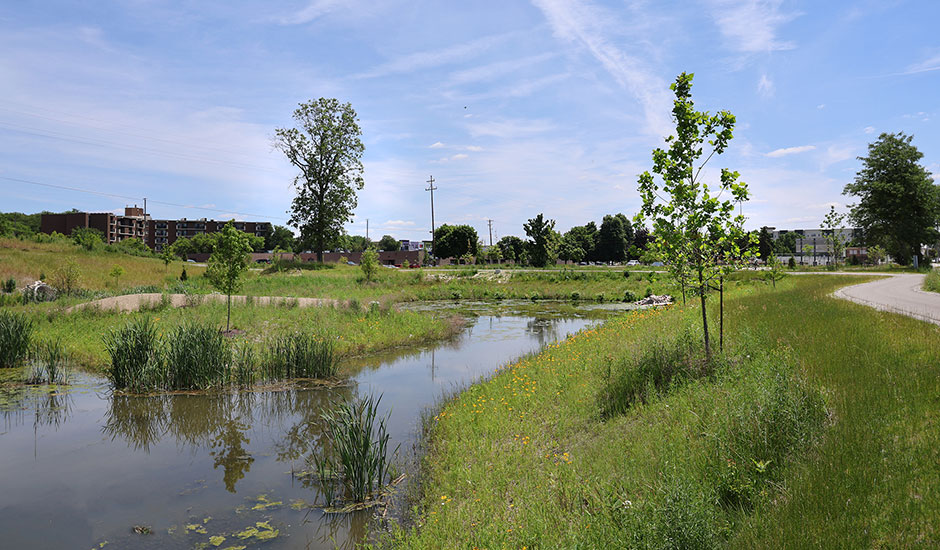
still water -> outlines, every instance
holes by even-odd
[[[56,388],[3,386],[0,393],[0,548],[88,549],[95,548],[344,548],[361,541],[372,512],[337,515],[325,514],[309,504],[321,502],[316,482],[300,474],[308,468],[308,456],[321,434],[320,413],[335,400],[357,394],[382,394],[381,409],[390,412],[391,449],[399,444],[404,462],[418,432],[421,412],[444,394],[488,375],[503,364],[586,327],[594,321],[576,318],[484,315],[468,320],[467,328],[455,339],[432,347],[363,360],[354,365],[351,384],[338,388],[298,388],[238,393],[133,397],[111,395],[104,379],[73,373],[70,386]]]

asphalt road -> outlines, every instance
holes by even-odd
[[[925,321],[940,325],[940,293],[930,292],[922,290],[925,275],[917,274],[897,274],[883,279],[842,288],[834,292],[834,296],[885,311],[903,314]]]

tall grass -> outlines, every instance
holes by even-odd
[[[119,389],[126,389],[137,392],[148,391],[159,387],[166,378],[161,355],[161,343],[158,337],[156,328],[150,317],[140,317],[121,328],[109,332],[104,336],[105,347],[110,359],[108,374],[113,385]]]
[[[263,374],[270,379],[305,378],[327,378],[335,375],[337,370],[334,354],[333,338],[325,335],[317,335],[300,331],[299,333],[278,335],[266,341],[264,347],[266,352],[263,365]]]
[[[17,367],[25,361],[29,353],[33,328],[33,322],[24,315],[14,312],[0,310],[0,368]]]
[[[166,379],[161,386],[171,390],[203,389],[227,383],[231,380],[232,354],[229,345],[216,327],[211,325],[190,323],[178,326],[165,339],[165,351],[164,356]]]
[[[27,376],[26,382],[30,384],[68,384],[71,372],[71,360],[70,355],[59,339],[39,343],[32,352],[30,372]]]
[[[371,395],[364,398],[344,401],[321,415],[326,425],[325,433],[328,442],[322,453],[314,455],[314,465],[323,485],[327,507],[337,503],[335,490],[332,484],[338,482],[342,485],[344,499],[356,503],[362,503],[380,491],[389,480],[388,444],[390,437],[387,431],[388,414],[383,417],[377,416],[381,398]]]
[[[940,269],[931,269],[927,274],[924,281],[923,288],[926,290],[934,292],[940,292]]]

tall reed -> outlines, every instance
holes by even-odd
[[[109,377],[116,388],[137,391],[147,391],[156,388],[165,377],[161,354],[161,347],[155,326],[149,317],[141,317],[121,328],[110,331],[104,338],[106,350],[110,358]]]
[[[0,311],[0,368],[6,368],[17,367],[28,357],[33,329],[32,321],[22,314],[6,311]]]
[[[213,325],[192,323],[178,326],[167,336],[164,355],[166,378],[163,385],[168,389],[180,390],[189,389],[203,389],[224,384],[230,380],[230,374],[232,354],[222,334]]]
[[[300,378],[322,378],[335,376],[337,369],[334,353],[333,339],[326,335],[317,335],[302,332],[294,334],[285,334],[273,337],[265,343],[266,352],[263,367],[265,376],[271,379]]]
[[[323,413],[322,417],[326,425],[325,432],[329,444],[322,454],[314,456],[315,468],[320,476],[328,506],[334,504],[333,478],[339,479],[345,491],[346,498],[357,503],[364,502],[383,488],[389,479],[388,445],[390,437],[387,431],[388,412],[383,418],[377,415],[382,396],[369,395],[365,398],[343,401],[332,411]]]
[[[70,376],[70,366],[71,358],[59,339],[38,343],[32,354],[31,371],[27,378],[27,383],[34,384],[67,384]]]

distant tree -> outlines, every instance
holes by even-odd
[[[632,225],[630,226],[629,237],[623,223],[623,219],[622,214],[615,216],[608,215],[603,218],[597,238],[596,256],[600,261],[609,262],[621,262],[626,259],[628,246],[633,237]]]
[[[501,263],[502,257],[501,250],[499,246],[494,245],[486,248],[485,255],[487,262],[492,263]]]
[[[387,251],[392,252],[401,250],[401,242],[393,237],[389,235],[383,235],[383,236],[378,243],[378,249],[382,251]]]
[[[166,272],[170,263],[174,260],[175,256],[171,246],[164,246],[160,254],[160,259],[164,262],[165,266],[165,272]]]
[[[824,232],[824,237],[829,245],[830,252],[832,256],[832,264],[836,265],[840,264],[843,258],[847,240],[843,234],[845,215],[837,213],[834,206],[831,206],[829,211],[822,221],[821,228]]]
[[[781,233],[774,243],[774,252],[777,254],[795,254],[797,251],[797,241],[799,237],[799,234],[793,231],[789,231],[784,233]]]
[[[279,249],[283,251],[289,252],[293,251],[294,237],[293,233],[289,228],[277,225],[275,225],[272,231],[264,237],[264,250],[271,250]]]
[[[360,259],[360,267],[367,281],[371,281],[375,274],[379,265],[378,260],[378,255],[376,251],[372,246],[363,252]]]
[[[276,128],[274,146],[284,152],[290,162],[301,171],[293,181],[298,195],[293,199],[289,224],[300,229],[302,237],[313,245],[318,261],[322,262],[322,251],[342,233],[342,225],[351,220],[351,214],[357,203],[357,192],[364,187],[362,157],[364,149],[357,117],[350,103],[341,104],[337,99],[321,99],[300,104],[292,115],[299,128]]]
[[[231,296],[241,287],[241,276],[248,268],[249,258],[248,254],[252,251],[249,235],[235,228],[232,221],[229,221],[218,234],[216,245],[209,259],[206,274],[213,286],[221,292],[227,295],[227,311],[226,332],[230,327]]]
[[[874,245],[867,248],[868,254],[867,254],[869,262],[875,265],[878,265],[884,261],[886,257],[886,253],[883,247],[878,245]]]
[[[587,253],[579,246],[578,238],[569,231],[561,239],[558,249],[558,258],[566,262],[571,261],[577,263],[582,261]]]
[[[766,262],[774,255],[774,240],[770,228],[763,226],[758,233],[758,256]]]
[[[937,227],[940,216],[940,192],[932,180],[930,173],[918,163],[924,155],[912,144],[913,137],[900,132],[896,134],[882,133],[876,141],[868,146],[868,157],[857,157],[863,164],[852,183],[846,185],[842,194],[856,196],[859,202],[851,206],[850,219],[854,225],[862,230],[868,245],[882,245],[900,264],[908,264],[914,255],[921,257],[921,244],[936,241],[938,236]]]
[[[74,243],[84,249],[89,251],[97,249],[104,245],[104,237],[102,232],[98,229],[85,227],[75,227],[71,233],[71,237]]]
[[[597,228],[595,222],[590,222],[583,226],[574,226],[569,231],[564,234],[563,239],[567,239],[569,243],[567,246],[572,246],[583,250],[583,257],[575,261],[591,260],[595,260],[595,252],[597,236]]]
[[[673,118],[676,125],[676,135],[666,138],[669,150],[658,148],[653,151],[653,172],[662,178],[662,186],[648,171],[641,175],[637,184],[644,204],[637,220],[651,219],[655,240],[652,246],[674,273],[689,272],[693,275],[693,287],[700,300],[706,358],[712,357],[707,318],[706,298],[708,290],[743,259],[751,255],[751,249],[740,250],[738,243],[743,232],[743,216],[734,216],[735,204],[748,199],[747,184],[737,181],[739,173],[721,168],[719,184],[713,188],[717,193],[712,196],[709,186],[700,179],[702,170],[712,156],[723,152],[732,138],[735,116],[726,110],[713,115],[697,111],[691,98],[692,74],[681,73],[671,87],[675,95]],[[706,145],[712,150],[703,161],[699,160]]]
[[[358,235],[344,235],[342,239],[342,248],[349,252],[363,252],[370,247],[371,243],[366,237]]]
[[[555,221],[545,219],[540,212],[535,218],[529,219],[523,227],[526,234],[529,238],[527,245],[530,261],[533,266],[540,267],[545,267],[557,257],[557,248],[558,234],[554,231]]]
[[[788,260],[788,268],[791,269],[795,269],[796,267],[796,262],[793,256],[789,256],[791,257]]]
[[[69,258],[66,262],[55,270],[52,275],[52,286],[65,295],[70,295],[78,290],[81,280],[81,272],[77,263]]]
[[[524,260],[527,256],[525,252],[525,243],[521,238],[514,236],[505,236],[498,241],[496,245],[499,249],[503,258],[509,261],[524,264]]]
[[[40,232],[41,214],[26,214],[18,212],[11,212],[9,213],[0,213],[0,236],[17,237],[30,237]]]
[[[479,240],[476,230],[468,225],[452,225],[444,224],[436,228],[434,235],[435,245],[438,249],[433,252],[436,258],[460,258],[469,255],[474,257],[477,253],[477,244]]]
[[[119,279],[125,272],[124,268],[118,265],[114,265],[108,275],[113,278],[115,283],[115,288],[117,288],[119,284]]]

